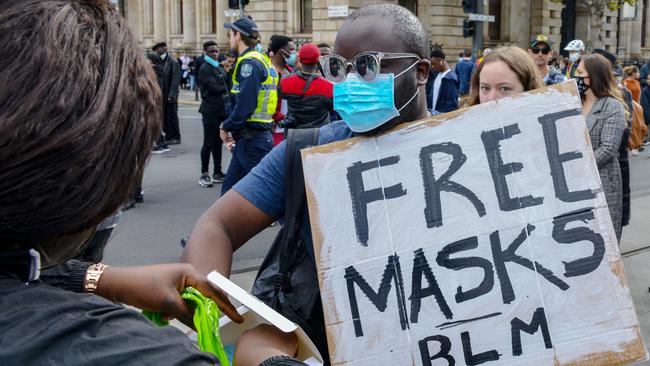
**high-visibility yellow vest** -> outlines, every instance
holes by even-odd
[[[266,67],[268,76],[262,83],[261,87],[258,94],[257,105],[255,111],[247,120],[247,122],[266,123],[273,123],[272,117],[276,110],[278,99],[277,89],[279,81],[279,76],[272,63],[269,57],[255,50],[251,50],[238,59],[232,76],[233,86],[231,91],[234,95],[240,93],[239,87],[239,83],[236,78],[240,64],[243,60],[250,59],[254,59],[259,61]]]

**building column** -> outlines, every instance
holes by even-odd
[[[217,5],[216,14],[216,37],[216,41],[220,47],[229,48],[229,41],[228,32],[226,28],[224,28],[224,23],[232,21],[226,17],[225,12],[227,8],[227,1],[216,1],[216,7]]]
[[[631,31],[628,35],[630,41],[628,51],[628,58],[633,58],[635,59],[641,56],[641,46],[642,20],[643,18],[642,13],[644,10],[642,1],[638,1],[635,6],[636,6],[636,16],[634,20],[630,22],[631,24]]]
[[[194,0],[183,0],[183,46],[186,47],[192,47],[192,48],[196,46],[196,8]]]
[[[166,41],[167,36],[166,21],[166,7],[165,0],[154,0],[153,5],[153,14],[154,42],[159,42]]]

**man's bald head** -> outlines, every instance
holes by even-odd
[[[376,3],[364,6],[353,12],[346,21],[346,23],[353,23],[359,18],[371,16],[392,20],[393,34],[402,41],[406,49],[406,52],[418,54],[422,59],[428,59],[428,42],[424,28],[421,22],[412,12],[401,6],[388,3]]]

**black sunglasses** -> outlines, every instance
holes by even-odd
[[[551,50],[549,47],[546,47],[542,49],[538,48],[532,48],[531,51],[535,54],[539,54],[541,51],[543,55],[545,55],[549,54]]]

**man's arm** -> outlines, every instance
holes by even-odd
[[[178,100],[180,80],[181,80],[181,74],[180,65],[178,61],[172,58],[170,61],[171,63],[171,69],[172,75],[170,89],[169,94],[170,102],[175,102]]]
[[[266,76],[263,69],[259,66],[259,62],[252,60],[246,60],[241,63],[238,69],[238,76],[240,92],[235,106],[233,110],[230,114],[227,120],[223,122],[222,127],[225,131],[230,132],[243,129],[247,118],[252,115],[257,107],[257,99],[261,84]],[[241,74],[245,64],[251,65],[253,69],[251,74],[245,77]]]
[[[214,203],[199,219],[192,232],[188,243],[183,252],[182,261],[193,264],[200,274],[206,275],[215,269],[226,277],[230,275],[233,252],[272,223],[274,219],[256,207],[235,190],[231,189]]]

